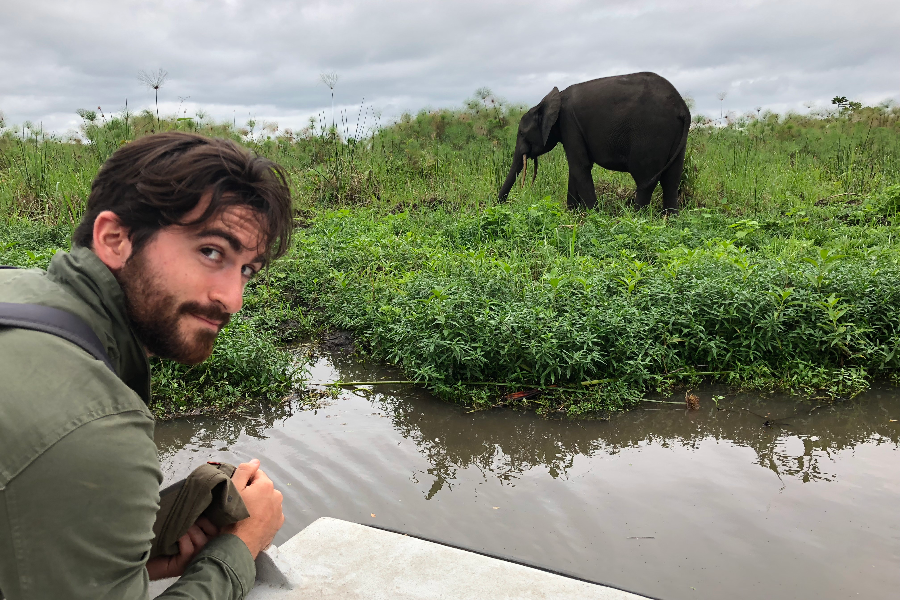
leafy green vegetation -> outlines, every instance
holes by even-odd
[[[223,330],[218,339],[212,357],[200,365],[190,367],[170,361],[152,359],[154,411],[158,416],[178,415],[193,412],[234,410],[251,400],[276,403],[292,393],[300,381],[300,367],[292,354],[276,345],[276,338],[269,336],[259,322],[266,314],[251,314],[253,316],[237,319]]]
[[[277,348],[322,328],[351,329],[364,352],[402,367],[409,376],[445,398],[479,408],[508,404],[575,416],[631,407],[647,394],[714,380],[745,387],[789,390],[802,395],[850,396],[866,388],[873,378],[896,377],[900,369],[900,246],[897,239],[900,204],[900,112],[896,108],[847,106],[814,115],[751,115],[720,126],[698,122],[691,132],[683,182],[683,212],[665,219],[650,211],[635,213],[627,205],[635,186],[628,175],[594,169],[600,206],[583,214],[564,211],[567,167],[561,147],[541,158],[538,179],[515,186],[508,203],[498,204],[495,195],[510,165],[516,125],[524,107],[508,106],[483,89],[461,110],[422,111],[384,127],[362,106],[359,125],[351,132],[345,115],[336,129],[315,121],[299,132],[251,122],[243,129],[191,119],[157,121],[153,113],[105,118],[84,114],[86,143],[46,138],[28,128],[0,136],[0,207],[6,223],[0,237],[0,262],[41,265],[78,219],[92,177],[103,160],[122,143],[155,128],[178,128],[237,139],[288,168],[295,197],[297,227],[293,249],[250,289],[246,314],[231,326],[208,365],[192,368],[161,364],[154,375],[160,414],[283,396],[292,384],[289,357]],[[509,394],[539,388],[541,395]]]

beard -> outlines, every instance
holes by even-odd
[[[190,365],[199,364],[211,355],[218,332],[229,322],[230,315],[216,304],[204,305],[194,301],[180,302],[175,295],[166,289],[164,275],[155,272],[150,265],[143,250],[130,257],[120,270],[114,274],[124,293],[126,312],[136,336],[150,354]],[[182,331],[179,325],[185,319],[191,319],[192,314],[222,324],[214,331],[204,327],[194,332]]]

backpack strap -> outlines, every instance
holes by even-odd
[[[8,303],[0,302],[0,327],[12,327],[37,331],[54,335],[67,340],[77,345],[102,362],[116,375],[115,370],[103,344],[92,329],[80,318],[70,312],[46,306],[36,304]]]

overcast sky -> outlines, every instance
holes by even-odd
[[[330,90],[319,81],[322,72],[338,73],[334,103],[355,121],[362,100],[387,121],[407,110],[458,106],[478,88],[487,87],[506,100],[534,105],[551,89],[594,78],[640,71],[653,71],[669,79],[682,94],[695,98],[696,112],[718,117],[720,109],[746,112],[760,106],[781,112],[827,106],[836,94],[871,105],[890,98],[900,102],[900,11],[897,0],[661,0],[546,0],[542,2],[494,0],[357,0],[318,2],[298,0],[4,0],[0,18],[0,108],[9,126],[29,120],[61,133],[80,125],[75,109],[101,106],[106,114],[128,107],[139,110],[153,106],[153,92],[138,81],[138,71],[167,70],[168,78],[159,91],[160,111],[170,114],[179,109],[192,117],[199,108],[213,117],[245,123],[250,116],[296,129],[321,110],[331,114]],[[716,95],[727,91],[724,103]]]

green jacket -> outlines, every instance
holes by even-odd
[[[150,372],[147,357],[127,322],[122,290],[109,270],[88,248],[56,253],[46,273],[39,270],[0,270],[0,302],[37,303],[68,311],[86,321],[104,344],[119,377],[79,347],[53,335],[28,330],[0,328],[0,587],[7,600],[42,600],[54,598],[129,599],[148,598],[148,577],[145,565],[150,550],[162,476],[153,439],[154,420],[147,406],[150,394]],[[158,598],[242,599],[253,585],[256,567],[245,544],[234,535],[221,535],[210,542],[176,583]]]

